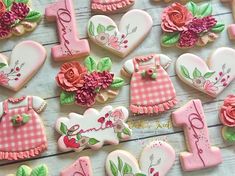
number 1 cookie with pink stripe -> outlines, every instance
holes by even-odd
[[[57,2],[48,6],[45,11],[45,15],[47,20],[50,21],[56,21],[57,23],[58,34],[59,34],[60,45],[55,46],[51,49],[52,55],[55,61],[60,61],[72,59],[88,55],[90,51],[89,43],[86,39],[80,40],[77,35],[76,23],[75,18],[75,14],[73,5],[72,0],[58,0]]]

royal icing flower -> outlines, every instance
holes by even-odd
[[[119,121],[116,121],[114,125],[114,129],[115,133],[122,132],[125,127],[122,120],[117,120]]]
[[[9,80],[7,76],[8,75],[6,75],[2,72],[0,72],[0,85],[7,85]]]
[[[197,87],[203,87],[206,81],[204,77],[200,77],[192,80],[193,81],[193,85]]]
[[[235,127],[235,95],[229,95],[224,101],[224,103],[222,107],[221,106],[220,115],[220,119],[223,124],[229,127]]]
[[[182,31],[187,29],[187,25],[191,20],[193,17],[191,12],[184,6],[179,3],[173,3],[172,5],[164,9],[162,16],[162,21],[161,26],[164,31],[167,32]]]
[[[109,34],[105,33],[100,33],[100,34],[96,36],[96,39],[100,44],[105,45],[107,42],[108,44],[109,38]]]
[[[79,148],[80,146],[80,144],[76,142],[76,139],[74,138],[69,139],[69,137],[68,136],[64,136],[63,141],[67,148]]]
[[[124,120],[125,117],[123,112],[120,110],[115,110],[117,111],[113,111],[110,116],[114,118],[114,121],[123,120]]]
[[[90,106],[94,105],[95,102],[96,92],[93,91],[93,90],[85,88],[82,88],[77,90],[75,100],[76,98],[76,104],[81,105],[79,106],[83,106],[92,107]]]
[[[114,74],[109,72],[110,71],[105,71],[97,73],[99,74],[99,76],[101,84],[101,89],[106,89],[112,84],[114,76]]]
[[[81,87],[83,86],[84,82],[84,76],[87,72],[86,68],[83,66],[78,62],[74,61],[75,62],[66,63],[61,66],[60,71],[57,75],[56,77],[56,81],[60,88],[61,87],[63,90],[68,91],[76,91]]]
[[[214,83],[210,82],[212,81],[207,80],[204,85],[204,90],[209,93],[211,94],[215,94],[215,93],[218,89],[219,88],[215,86]]]
[[[6,26],[10,26],[14,24],[16,22],[17,18],[16,14],[14,12],[10,11],[6,11],[1,17],[0,21],[2,25]]]
[[[2,0],[0,0],[0,18],[2,14],[6,11],[6,7]]]
[[[23,20],[28,14],[30,10],[28,6],[26,5],[28,4],[22,3],[17,3],[13,2],[11,9],[11,11],[15,13],[15,14],[19,20]]]
[[[120,46],[118,37],[114,36],[112,36],[109,38],[109,42],[108,45],[115,49],[120,50]]]
[[[192,31],[188,30],[189,31],[184,31],[180,34],[180,38],[178,46],[181,47],[186,48],[191,47],[195,45],[198,39],[198,37],[196,33]]]

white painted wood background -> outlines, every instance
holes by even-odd
[[[50,48],[58,43],[55,23],[48,23],[43,19],[35,31],[26,35],[6,40],[0,42],[0,52],[9,56],[12,49],[19,41],[32,40],[39,42],[44,45],[48,53],[47,61],[39,72],[23,89],[16,93],[0,87],[0,101],[2,101],[10,96],[37,95],[47,100],[48,106],[46,110],[41,114],[46,130],[49,146],[48,150],[38,157],[24,161],[0,161],[0,176],[15,172],[18,166],[22,164],[26,164],[34,167],[39,164],[44,163],[48,165],[50,176],[59,176],[59,171],[71,164],[80,156],[90,156],[92,162],[94,176],[105,176],[104,165],[107,154],[116,149],[123,149],[132,153],[138,158],[143,147],[149,142],[156,139],[166,139],[175,149],[177,153],[177,160],[168,175],[171,176],[217,176],[221,175],[226,176],[235,176],[235,145],[224,142],[221,136],[221,124],[218,118],[218,110],[224,99],[228,94],[235,93],[235,82],[232,82],[230,86],[217,98],[213,99],[191,88],[180,81],[176,76],[174,69],[174,61],[168,70],[170,76],[176,89],[177,95],[179,102],[175,108],[159,116],[145,117],[136,117],[130,116],[128,124],[133,128],[133,136],[131,140],[124,142],[117,146],[106,146],[98,151],[86,150],[80,153],[69,152],[65,153],[58,151],[57,146],[57,140],[59,136],[54,129],[54,124],[57,118],[66,115],[71,112],[83,113],[85,110],[75,106],[60,106],[58,97],[60,92],[55,83],[54,79],[61,63],[55,63],[50,56]],[[223,159],[223,163],[217,167],[194,172],[182,172],[178,156],[181,151],[186,151],[184,136],[181,129],[172,128],[171,124],[167,125],[171,116],[171,112],[183,105],[191,99],[201,99],[203,103],[211,141],[212,144],[221,148]],[[225,30],[216,41],[203,48],[197,48],[188,50],[182,50],[174,48],[160,48],[160,37],[161,33],[160,24],[160,15],[163,9],[168,4],[160,3],[155,3],[150,0],[136,0],[136,5],[132,8],[142,9],[149,13],[152,17],[154,22],[153,28],[150,34],[138,48],[123,60],[109,53],[94,45],[90,42],[92,55],[98,58],[106,56],[111,56],[113,63],[112,71],[118,74],[124,61],[138,55],[143,55],[151,53],[163,53],[168,55],[175,61],[179,55],[185,52],[191,52],[197,54],[206,59],[215,48],[225,46],[234,47],[234,43],[229,40]],[[76,20],[80,38],[87,38],[86,30],[87,20],[91,17],[90,4],[90,0],[74,0]],[[223,22],[228,25],[233,22],[231,10],[228,4],[223,4],[218,0],[211,0],[213,7],[213,13],[218,21]],[[113,106],[125,105],[127,108],[129,104],[129,86],[128,81],[122,89],[120,94],[115,100],[108,102]],[[44,9],[48,5],[56,0],[33,0],[32,7],[44,13]],[[117,23],[123,14],[122,13],[111,16]],[[95,108],[101,109],[103,105],[96,105]],[[80,59],[81,63],[84,60]]]

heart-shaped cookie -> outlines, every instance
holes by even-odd
[[[213,97],[215,97],[219,94],[234,80],[235,76],[235,50],[231,48],[226,47],[222,47],[215,50],[212,54],[208,60],[208,65],[199,57],[195,55],[188,53],[182,55],[177,59],[176,64],[176,72],[180,79],[187,84]]]
[[[0,55],[0,85],[9,89],[16,91],[23,87],[30,79],[34,75],[35,75],[44,62],[46,58],[46,51],[44,47],[40,44],[33,41],[24,41],[15,46],[11,54],[11,58],[9,59],[5,56],[1,54]]]
[[[163,141],[156,141],[152,142],[144,148],[141,155],[139,161],[139,165],[138,162],[133,155],[128,152],[122,150],[118,150],[111,152],[108,156],[106,160],[106,171],[108,176],[122,175],[149,176],[163,176],[167,174],[167,173],[173,165],[175,161],[176,155],[174,149],[167,143]]]
[[[150,15],[144,11],[135,9],[128,12],[123,16],[121,20],[119,26],[119,30],[115,23],[112,19],[106,16],[102,15],[98,15],[94,16],[89,20],[88,25],[88,34],[92,41],[102,47],[114,53],[121,57],[125,57],[142,42],[150,31],[152,27],[153,23],[152,19]]]

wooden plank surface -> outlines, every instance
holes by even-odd
[[[71,112],[83,113],[85,109],[74,106],[60,106],[58,96],[60,91],[56,85],[54,79],[61,63],[55,63],[50,56],[50,48],[58,43],[56,31],[55,23],[48,23],[43,19],[35,31],[22,37],[19,37],[4,41],[0,41],[0,52],[9,56],[13,47],[19,42],[25,40],[34,40],[43,44],[47,50],[48,55],[47,60],[39,72],[23,89],[16,93],[0,87],[0,101],[12,96],[31,95],[37,95],[47,100],[48,104],[47,108],[41,115],[43,121],[46,129],[49,146],[48,150],[39,157],[25,161],[20,161],[16,162],[10,161],[0,161],[0,176],[4,176],[9,173],[14,173],[17,167],[22,164],[28,164],[32,166],[42,163],[48,164],[50,176],[58,176],[61,169],[73,163],[78,157],[87,155],[91,157],[93,165],[94,176],[105,176],[104,167],[105,159],[108,153],[116,149],[124,149],[131,152],[138,158],[143,147],[149,142],[156,139],[161,139],[166,140],[176,149],[177,155],[177,159],[174,166],[168,175],[173,176],[188,175],[213,176],[222,175],[226,176],[235,175],[234,167],[235,163],[234,145],[224,142],[221,137],[221,124],[218,118],[218,110],[224,99],[228,94],[235,93],[235,82],[232,82],[230,86],[219,96],[215,100],[191,88],[183,83],[176,77],[174,69],[174,63],[178,56],[185,52],[191,52],[200,55],[205,60],[214,48],[225,46],[234,47],[234,43],[228,40],[227,32],[225,30],[216,41],[203,48],[196,48],[188,50],[182,50],[175,48],[168,49],[160,47],[160,37],[161,33],[160,24],[160,15],[162,11],[168,4],[160,3],[155,3],[150,0],[138,0],[133,8],[142,9],[146,11],[152,16],[154,24],[153,28],[150,34],[140,46],[124,59],[121,59],[101,49],[90,42],[91,48],[91,55],[95,56],[97,59],[106,56],[111,56],[113,63],[112,71],[118,75],[122,64],[127,60],[139,55],[145,55],[151,53],[161,53],[166,54],[174,61],[168,70],[170,76],[176,89],[177,95],[179,102],[172,110],[158,116],[146,117],[135,117],[131,115],[128,122],[133,130],[133,137],[129,141],[123,142],[117,146],[106,146],[98,151],[86,150],[78,154],[73,152],[64,153],[57,150],[57,140],[59,136],[54,129],[55,120],[60,116],[64,116]],[[182,171],[180,165],[178,156],[180,152],[186,150],[184,137],[181,129],[173,128],[170,119],[171,113],[191,99],[201,99],[203,103],[212,144],[221,147],[224,162],[217,167],[200,171],[187,173]],[[87,38],[86,29],[87,22],[92,15],[90,9],[88,0],[74,1],[75,5],[76,20],[79,33],[81,38]],[[231,10],[227,4],[223,4],[218,0],[211,0],[213,8],[213,13],[218,21],[222,21],[227,25],[233,23]],[[129,101],[129,85],[128,80],[117,98],[107,103],[115,107],[122,105],[128,107]],[[53,0],[38,0],[32,2],[32,7],[44,13],[45,6],[55,1]],[[123,13],[110,16],[118,23]],[[97,104],[95,108],[100,109],[105,105]],[[83,63],[83,58],[79,60]]]

